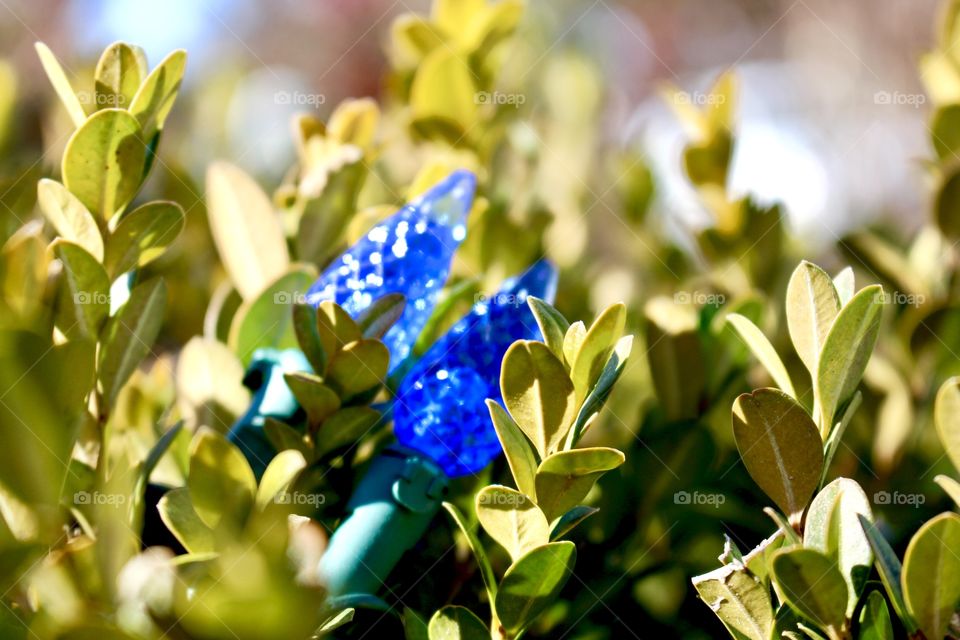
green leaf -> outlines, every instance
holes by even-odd
[[[344,399],[348,398],[375,388],[385,382],[390,355],[386,346],[379,340],[363,339],[347,345],[329,360],[325,382],[338,391]]]
[[[908,612],[903,593],[903,588],[901,582],[902,570],[900,561],[887,541],[873,523],[860,514],[858,518],[875,555],[876,567],[899,619],[902,621],[908,633],[913,633],[918,628]]]
[[[35,48],[42,65],[55,91],[64,105],[75,127],[80,127],[87,119],[86,111],[72,87],[62,67],[50,49],[43,42],[35,42]]]
[[[550,522],[580,503],[585,498],[599,478],[605,473],[622,465],[625,459],[623,452],[610,448],[597,447],[568,450],[555,453],[545,458],[540,464],[536,474],[536,501]]]
[[[166,249],[179,235],[185,226],[185,214],[179,204],[167,201],[156,201],[144,205],[123,216],[116,228],[107,239],[104,263],[107,270],[114,278],[136,267],[144,266],[164,253]]]
[[[310,425],[318,425],[339,409],[341,404],[339,396],[329,387],[324,384],[322,379],[315,375],[303,372],[284,373],[284,379],[300,405],[307,414],[307,420]]]
[[[960,506],[960,483],[950,477],[940,474],[935,477],[934,480],[948,495],[959,508]]]
[[[251,300],[288,271],[290,262],[287,246],[279,220],[268,197],[254,180],[237,166],[224,162],[214,162],[208,169],[206,179],[207,209],[211,231],[221,259],[235,286],[245,300]]]
[[[437,611],[431,619],[428,627],[430,640],[489,640],[490,632],[481,620],[466,607],[449,605]]]
[[[731,313],[726,318],[753,354],[765,368],[778,387],[784,392],[794,398],[797,396],[789,375],[785,367],[773,346],[759,328],[747,318],[739,314]]]
[[[911,539],[905,554],[901,579],[906,606],[919,627],[927,638],[942,638],[946,635],[951,618],[960,603],[960,556],[957,551],[960,547],[960,516],[954,513],[943,513],[926,522]]]
[[[851,267],[847,266],[838,273],[833,279],[833,284],[838,296],[841,307],[846,305],[852,298],[856,292],[855,287],[855,275]]]
[[[163,323],[166,300],[166,287],[161,278],[154,278],[133,288],[127,301],[116,314],[108,320],[103,331],[99,359],[98,374],[103,395],[111,405],[120,390],[141,362],[149,353]]]
[[[490,603],[495,601],[497,590],[497,581],[488,557],[474,530],[469,525],[463,515],[455,505],[449,502],[444,502],[443,506],[453,519],[463,534],[472,553],[478,565],[487,593]]]
[[[40,210],[59,236],[82,247],[99,262],[104,259],[104,243],[96,221],[93,216],[81,202],[60,183],[45,178],[38,181],[37,198]]]
[[[560,541],[551,543],[535,548],[511,565],[500,584],[495,603],[495,610],[504,628],[510,633],[515,634],[526,627],[547,607],[558,598],[561,590],[572,572],[576,559],[576,546],[570,541]]]
[[[860,632],[856,640],[894,640],[894,633],[886,600],[880,591],[871,591],[860,614],[859,623]]]
[[[719,618],[733,638],[740,640],[770,640],[773,627],[774,615],[768,587],[760,580],[742,566],[730,564],[709,573],[694,577],[691,581],[701,598]]]
[[[283,451],[289,449],[295,450],[305,455],[312,454],[312,450],[308,447],[303,434],[284,422],[268,417],[264,423],[264,432],[271,445],[278,451]]]
[[[63,277],[58,306],[57,325],[64,334],[70,339],[83,338],[96,342],[101,328],[109,313],[109,294],[110,284],[106,273],[98,261],[81,246],[62,240],[58,240],[51,244],[55,255],[63,265]]]
[[[622,302],[609,307],[596,319],[587,332],[571,364],[570,376],[575,387],[578,406],[596,383],[616,343],[623,334],[626,318],[626,309]]]
[[[353,608],[347,608],[339,611],[325,620],[318,630],[324,633],[329,633],[347,624],[353,620],[356,610]]]
[[[882,288],[878,285],[862,288],[838,314],[824,342],[816,377],[816,388],[821,414],[820,428],[822,435],[826,436],[833,425],[835,413],[842,403],[851,397],[859,384],[878,338],[882,313]]]
[[[131,101],[129,111],[138,121],[146,139],[151,139],[155,133],[161,130],[177,96],[185,70],[187,54],[182,50],[176,50],[163,59],[146,78]]]
[[[95,72],[95,105],[97,109],[108,108],[120,108],[125,109],[131,105],[135,95],[147,73],[145,57],[142,50],[122,42],[116,42],[105,49],[97,64]]]
[[[582,522],[599,511],[599,509],[583,505],[578,505],[565,513],[559,518],[553,527],[550,534],[550,542],[558,540],[571,531]]]
[[[406,304],[405,297],[398,293],[382,295],[358,316],[357,323],[364,338],[380,340],[402,315]]]
[[[324,351],[329,359],[348,344],[362,339],[362,333],[358,325],[344,309],[332,301],[322,301],[317,308],[317,330]]]
[[[848,599],[847,588],[842,576],[835,563],[825,555],[813,549],[794,548],[780,551],[774,556],[772,564],[772,573],[781,594],[786,602],[801,615],[820,626],[837,633],[844,626],[846,605]]]
[[[567,320],[553,307],[548,303],[538,298],[531,296],[527,298],[527,303],[536,320],[545,343],[561,362],[564,358],[563,348],[564,338],[570,326]]]
[[[536,496],[535,479],[538,462],[530,442],[509,414],[495,400],[487,399],[486,403],[489,413],[517,487],[521,492],[529,496]]]
[[[790,544],[800,545],[802,541],[794,526],[784,517],[782,513],[771,507],[764,507],[763,511],[772,521],[778,527],[779,531]]]
[[[500,384],[504,403],[519,427],[535,446],[541,458],[556,450],[574,420],[577,407],[574,387],[563,364],[543,343],[531,341],[517,341],[507,350],[502,363]]]
[[[383,422],[384,418],[378,411],[366,406],[344,408],[335,413],[326,420],[316,438],[316,453],[318,457],[358,440]]]
[[[426,20],[421,16],[410,13],[406,13],[398,16],[391,25],[392,58],[395,66],[402,69],[413,69],[432,51],[444,43],[444,36]]]
[[[139,189],[143,176],[147,148],[141,138],[141,130],[135,118],[126,111],[117,109],[104,109],[93,114],[73,134],[67,144],[62,160],[62,174],[65,187],[71,192],[92,212],[107,221],[133,199]]]
[[[580,347],[586,335],[587,329],[582,321],[577,321],[571,324],[564,335],[563,346],[564,361],[568,368],[571,366]]]
[[[201,520],[193,506],[189,490],[185,487],[177,487],[166,492],[157,504],[157,509],[162,520],[167,527],[189,553],[204,553],[216,551],[213,531]]]
[[[405,640],[429,640],[429,636],[427,624],[423,620],[414,610],[408,607],[404,607],[402,618],[403,619],[404,633]]]
[[[300,268],[284,274],[253,299],[245,301],[238,310],[232,321],[228,343],[246,367],[257,349],[270,347],[280,349],[298,347],[293,324],[292,304],[310,285],[315,278],[315,272],[306,268]]]
[[[302,453],[291,449],[279,452],[270,462],[266,468],[256,491],[255,504],[261,510],[267,507],[282,492],[286,491],[301,471],[307,466],[307,462]]]
[[[946,453],[956,469],[960,469],[960,377],[952,377],[942,384],[937,394],[934,407],[934,419],[938,435]]]
[[[476,514],[486,533],[506,550],[514,562],[530,550],[548,542],[549,538],[549,524],[544,514],[531,498],[513,489],[498,485],[492,485],[483,488],[476,496]]]
[[[417,70],[410,91],[410,107],[414,119],[427,121],[436,120],[455,128],[458,135],[465,135],[475,120],[477,111],[476,90],[468,63],[463,56],[446,48],[439,48],[426,57]]]
[[[633,336],[627,335],[618,340],[595,385],[586,398],[580,408],[573,426],[569,431],[563,449],[572,449],[579,441],[593,420],[598,414],[612,391],[614,385],[622,374],[628,358],[632,350]]]
[[[945,173],[938,187],[934,204],[934,215],[938,227],[945,236],[953,241],[960,237],[960,170],[954,168]]]
[[[740,395],[733,405],[733,429],[738,450],[751,477],[792,521],[800,517],[818,483],[823,463],[822,443],[815,424],[803,408],[788,395],[776,389],[760,389],[752,393]]]
[[[210,528],[216,528],[225,522],[235,526],[242,524],[254,502],[257,486],[254,474],[242,452],[223,436],[205,427],[199,431],[191,444],[189,474],[187,480],[191,500],[199,518]]]
[[[813,377],[816,376],[821,352],[829,331],[840,310],[840,299],[829,275],[819,267],[807,261],[802,261],[794,271],[789,281],[786,293],[787,322],[790,337],[799,356]]]
[[[244,369],[236,355],[224,344],[214,339],[195,336],[184,345],[177,360],[175,380],[179,409],[193,426],[209,426],[219,431],[227,431],[230,426],[248,407],[250,400],[250,391],[243,385]]]
[[[135,531],[141,531],[143,526],[143,517],[145,492],[151,476],[157,465],[170,448],[175,440],[182,432],[183,422],[179,421],[162,435],[151,448],[147,456],[139,468],[137,481],[135,486],[133,498],[135,502],[132,512],[132,520],[129,526]]]
[[[314,371],[322,375],[326,370],[328,355],[325,351],[318,330],[318,317],[317,308],[312,305],[296,302],[293,306],[293,326],[299,348],[304,354]]]
[[[671,421],[682,421],[696,418],[700,412],[701,396],[706,384],[706,374],[698,327],[698,318],[691,305],[680,305],[671,300],[663,298],[653,298],[645,304],[647,358],[657,398],[667,419]]]
[[[851,616],[871,570],[873,562],[873,552],[858,518],[873,519],[869,501],[859,484],[847,478],[838,478],[822,489],[811,503],[805,519],[803,546],[822,552],[836,562],[847,585],[848,600],[846,614]]]

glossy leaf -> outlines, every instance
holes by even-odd
[[[574,387],[563,365],[544,343],[530,341],[517,341],[508,349],[503,359],[500,385],[505,405],[517,424],[534,445],[541,458],[556,450],[573,422],[577,406]]]
[[[210,528],[216,528],[223,522],[236,526],[244,521],[256,495],[257,485],[253,472],[241,451],[224,437],[208,429],[203,429],[193,439],[190,454],[190,467],[187,483],[192,504],[199,518]]]
[[[550,604],[554,602],[572,572],[576,557],[576,547],[572,542],[562,541],[547,544],[533,549],[510,566],[500,584],[496,599],[495,609],[502,624],[507,631],[514,634],[525,628]]]
[[[115,229],[107,240],[104,264],[107,270],[114,278],[136,267],[144,266],[164,253],[167,248],[179,236],[185,225],[185,215],[182,208],[176,203],[164,201],[156,201],[144,205],[123,216]]]
[[[253,299],[288,270],[290,262],[287,246],[279,221],[267,196],[253,179],[238,167],[225,162],[216,162],[208,168],[206,180],[206,191],[208,214],[211,230],[221,258],[235,286],[246,301]],[[308,283],[297,293],[305,294]]]
[[[476,496],[476,510],[478,518],[485,531],[508,552],[514,563],[527,552],[549,541],[549,527],[547,519],[544,514],[531,498],[513,489],[497,485],[492,485],[483,488]]]
[[[800,516],[817,486],[823,463],[822,444],[816,426],[803,408],[794,400],[779,390],[762,389],[739,396],[733,406],[733,430],[739,452],[750,475],[779,508],[793,520]]]
[[[177,96],[185,70],[187,54],[182,50],[175,50],[159,63],[146,78],[133,98],[129,108],[130,113],[135,116],[147,139],[152,138],[157,131],[161,130]]]
[[[824,342],[816,378],[816,389],[821,413],[820,430],[825,436],[832,426],[835,414],[842,403],[851,397],[859,384],[878,338],[882,311],[882,288],[878,285],[866,287],[856,294],[837,316]]]
[[[35,48],[42,65],[55,90],[66,109],[75,127],[80,127],[85,121],[87,117],[86,111],[73,88],[62,67],[50,49],[43,42],[35,42]]]
[[[733,638],[740,640],[769,640],[773,626],[774,615],[768,587],[751,573],[743,568],[730,564],[706,574],[693,578],[693,584],[701,598],[721,620]]]
[[[60,183],[44,178],[37,183],[37,199],[40,210],[59,236],[80,246],[98,261],[104,261],[104,243],[96,221],[93,216],[81,202]]]
[[[817,374],[821,351],[831,327],[840,310],[840,299],[829,275],[816,265],[803,261],[794,271],[789,281],[786,294],[787,322],[791,339],[798,354],[812,376]]]
[[[615,449],[596,447],[569,450],[555,453],[545,458],[538,467],[536,475],[536,497],[537,503],[546,515],[548,520],[552,521],[580,503],[585,498],[599,478],[605,473],[620,466],[625,460],[624,454]]]
[[[731,324],[753,354],[764,367],[781,390],[792,397],[797,397],[791,380],[787,370],[773,346],[759,328],[747,318],[734,312],[727,316],[727,322]]]
[[[956,469],[960,470],[960,378],[954,377],[943,383],[937,394],[934,409],[934,419],[938,435],[945,451]]]
[[[872,591],[867,598],[866,602],[860,614],[860,632],[857,640],[895,640],[894,632],[886,600],[880,591]]]
[[[570,325],[566,320],[553,306],[540,299],[532,296],[527,299],[527,303],[536,320],[545,343],[559,360],[564,360],[563,345],[565,335]]]
[[[626,309],[622,302],[609,307],[596,319],[587,332],[573,360],[570,373],[575,389],[578,403],[582,402],[589,392],[595,385],[616,343],[623,334],[626,318]]]
[[[146,152],[141,130],[135,118],[126,111],[117,109],[104,109],[93,114],[71,136],[63,155],[62,170],[64,186],[81,201],[86,208],[104,220],[108,220],[131,201],[139,189],[143,176]]]
[[[827,629],[833,629],[835,634],[844,626],[846,605],[848,598],[847,589],[842,576],[834,561],[825,555],[813,549],[795,548],[778,552],[772,562],[772,574],[780,592],[787,603],[802,616]]]
[[[57,324],[62,332],[69,337],[97,340],[100,330],[109,313],[109,281],[106,273],[98,261],[79,245],[62,240],[57,240],[51,245],[55,255],[63,265],[63,281],[60,293]]]
[[[861,515],[858,519],[874,552],[877,569],[895,611],[909,633],[913,632],[917,629],[916,624],[908,612],[902,585],[902,567],[899,559],[889,544],[874,524]]]
[[[488,640],[490,636],[489,630],[479,618],[466,607],[449,605],[437,611],[430,620],[428,628],[430,640]]]
[[[836,562],[847,586],[848,600],[846,614],[852,615],[858,599],[871,570],[873,562],[873,553],[859,520],[860,516],[872,521],[873,516],[867,496],[855,481],[845,478],[838,478],[823,488],[811,503],[805,519],[803,543],[805,547],[820,551]]]
[[[510,415],[495,401],[487,399],[486,404],[512,474],[520,492],[532,497],[536,497],[535,478],[538,463],[536,455],[531,447],[531,443]]]
[[[956,552],[960,547],[960,516],[954,513],[942,513],[923,525],[912,538],[905,554],[901,579],[905,602],[913,618],[927,638],[942,638],[946,634],[952,616],[960,603],[960,555]]]
[[[110,318],[103,329],[101,350],[99,356],[98,375],[104,396],[112,403],[123,386],[145,357],[149,354],[163,322],[166,303],[166,287],[161,279],[156,278],[133,287],[128,300],[114,316]]]

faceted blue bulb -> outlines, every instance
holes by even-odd
[[[396,213],[374,227],[360,240],[332,262],[307,292],[306,302],[317,306],[321,301],[332,300],[343,307],[352,317],[356,317],[384,294],[401,293],[407,298],[403,314],[385,335],[383,341],[390,351],[390,371],[404,360],[433,310],[439,292],[447,279],[453,254],[466,235],[466,219],[472,205],[476,184],[475,174],[461,170],[453,173],[424,194],[406,205]]]
[[[555,295],[557,275],[554,266],[542,259],[520,275],[505,281],[498,293],[492,296],[479,296],[470,313],[462,318],[424,354],[401,383],[394,403],[394,431],[399,442],[426,455],[433,460],[452,478],[480,471],[501,452],[501,448],[484,400],[490,398],[502,403],[499,382],[501,360],[509,346],[519,339],[538,340],[542,338],[534,317],[525,301],[529,294],[552,302]]]

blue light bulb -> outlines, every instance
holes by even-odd
[[[547,260],[541,260],[517,277],[507,280],[496,295],[479,299],[469,314],[460,320],[426,352],[403,380],[398,390],[394,406],[394,431],[399,442],[430,457],[451,477],[467,475],[481,470],[500,453],[501,447],[484,402],[488,397],[502,403],[499,382],[501,360],[511,344],[519,339],[542,339],[538,326],[526,303],[527,296],[531,295],[552,302],[555,295],[557,275],[554,267]]]
[[[466,235],[466,219],[472,205],[477,180],[471,172],[461,170],[453,173],[426,193],[406,205],[389,218],[375,226],[360,240],[332,262],[306,294],[307,303],[315,305],[332,299],[355,318],[381,296],[392,293],[402,293],[406,298],[406,306],[401,317],[384,336],[383,341],[390,351],[390,371],[404,360],[433,310],[439,292],[447,279],[453,254]]]

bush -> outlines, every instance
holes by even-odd
[[[600,79],[587,59],[550,51],[535,81],[509,73],[508,54],[522,49],[523,3],[437,0],[430,16],[404,14],[392,24],[383,97],[344,100],[325,120],[302,114],[292,122],[298,161],[269,195],[257,179],[227,160],[209,165],[202,199],[176,154],[167,155],[166,120],[179,103],[188,54],[175,50],[151,69],[135,44],[110,44],[94,67],[92,84],[76,91],[51,50],[38,42],[37,53],[60,103],[50,121],[70,129],[58,171],[18,166],[20,150],[0,161],[0,584],[0,638],[217,638],[404,637],[412,639],[688,637],[781,638],[960,638],[960,516],[950,510],[960,500],[960,367],[957,360],[958,112],[957,7],[949,2],[939,44],[922,62],[932,101],[931,220],[908,239],[878,225],[853,230],[815,264],[805,259],[780,206],[730,192],[729,177],[736,131],[737,77],[726,72],[699,101],[670,100],[691,131],[682,166],[711,222],[680,241],[656,218],[657,178],[639,154],[605,147],[595,121]],[[374,588],[343,593],[329,574],[339,529],[376,544],[341,564],[368,565]],[[0,75],[0,144],[12,148],[16,74],[4,63]],[[390,456],[404,460],[376,499],[365,494]],[[357,507],[371,504],[388,509],[381,529],[363,530]],[[618,219],[616,232],[599,234],[598,204]],[[386,255],[384,233],[404,241]]]

